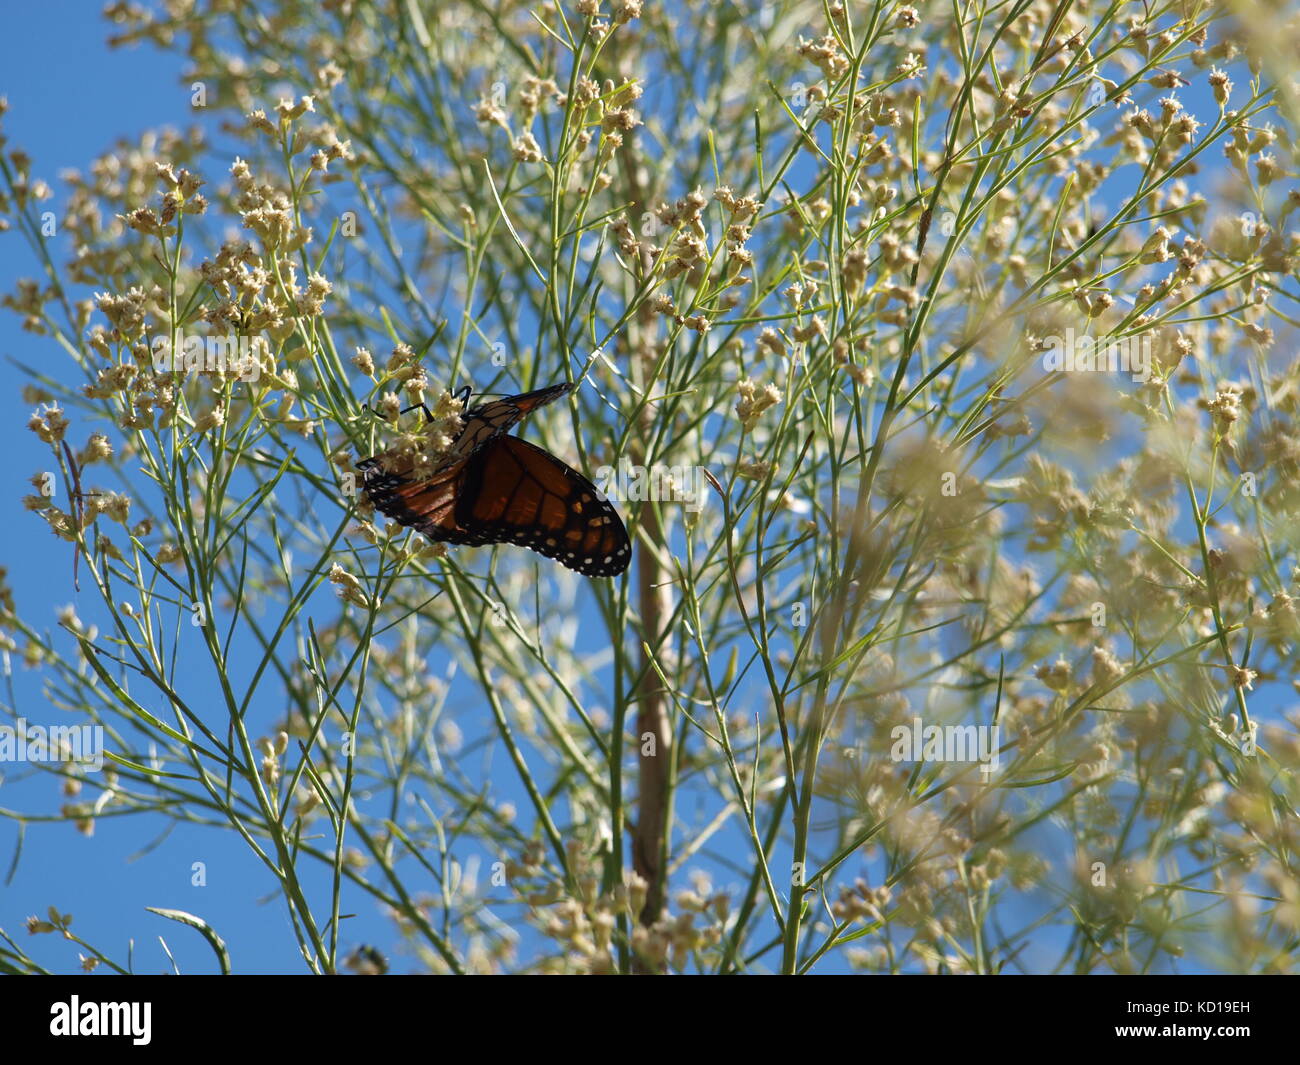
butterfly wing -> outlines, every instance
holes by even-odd
[[[535,410],[556,400],[569,393],[573,386],[566,382],[526,393],[481,404],[467,410],[464,414],[465,425],[454,446],[457,455],[468,456],[493,439],[506,433]]]
[[[366,497],[375,509],[403,525],[414,529],[433,541],[473,545],[489,542],[457,523],[456,505],[465,490],[469,459],[463,458],[437,469],[427,480],[414,480],[400,475],[384,473],[377,459],[369,459],[357,465],[366,478],[365,485]]]
[[[549,453],[516,437],[499,435],[472,455],[465,473],[465,489],[454,508],[454,525],[479,540],[466,542],[514,543],[525,546],[586,576],[615,576],[627,569],[631,555],[629,536],[616,510],[586,478]]]

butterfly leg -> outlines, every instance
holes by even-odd
[[[399,410],[398,417],[417,409],[422,410],[425,416],[426,423],[430,423],[434,421],[433,415],[426,404],[421,403]],[[377,418],[385,420],[382,415],[367,403],[363,403],[362,408],[367,411]]]

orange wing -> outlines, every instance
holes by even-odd
[[[629,537],[617,512],[591,482],[551,454],[516,437],[499,436],[472,458],[466,476],[469,487],[456,510],[457,522],[472,535],[482,535],[488,542],[520,544],[587,576],[615,576],[627,569],[631,554]]]
[[[468,456],[491,440],[506,433],[535,410],[558,399],[571,391],[572,385],[564,383],[503,399],[492,401],[467,409],[463,415],[465,425],[458,437],[453,449],[457,455]]]
[[[434,541],[474,545],[489,542],[459,524],[456,517],[457,502],[464,490],[469,459],[463,458],[437,470],[426,480],[414,481],[400,475],[383,473],[377,459],[368,459],[358,464],[366,479],[365,490],[368,501],[380,512],[407,527],[412,528]]]

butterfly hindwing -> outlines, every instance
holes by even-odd
[[[520,544],[587,576],[613,576],[625,571],[631,556],[629,536],[616,510],[585,477],[548,452],[518,438],[504,435],[495,438],[473,455],[466,473],[466,489],[456,506],[455,523],[486,542]]]
[[[401,476],[374,472],[373,460],[361,463],[359,467],[367,477],[366,492],[369,502],[380,512],[403,525],[414,529],[433,541],[473,545],[488,542],[458,524],[456,518],[456,505],[464,490],[469,459],[461,459],[436,470],[429,479],[414,481]]]

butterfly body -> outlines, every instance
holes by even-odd
[[[589,480],[546,451],[509,434],[509,430],[534,410],[567,394],[573,386],[562,384],[468,408],[462,416],[464,424],[445,457],[429,476],[422,479],[385,471],[379,456],[357,464],[365,478],[365,498],[381,513],[435,541],[474,546],[499,543],[523,545],[586,576],[616,576],[625,570],[631,558],[630,539],[615,509]]]

